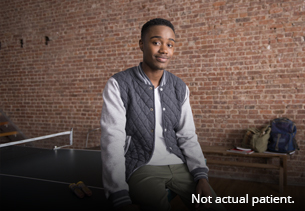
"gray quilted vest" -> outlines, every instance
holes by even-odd
[[[153,85],[146,84],[138,73],[140,67],[134,67],[118,73],[113,76],[119,84],[121,97],[126,110],[126,135],[131,137],[128,150],[125,155],[126,175],[126,182],[131,175],[135,170],[148,163],[152,156],[154,149],[155,141],[154,132],[155,126],[154,91],[155,91]],[[164,70],[164,72],[159,86],[161,103],[163,110],[162,116],[163,132],[164,139],[168,150],[176,155],[184,161],[186,161],[180,149],[177,145],[176,133],[181,115],[181,110],[182,104],[185,98],[186,90],[186,85],[181,79],[170,73]]]

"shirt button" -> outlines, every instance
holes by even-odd
[[[163,91],[163,88],[160,88],[160,91]]]
[[[172,149],[173,148],[169,147],[169,150],[172,151]]]
[[[166,132],[167,130],[165,127],[164,131]]]
[[[153,128],[151,131],[152,132],[154,132]]]
[[[153,111],[153,108],[150,108],[150,111]]]
[[[163,112],[164,111],[167,109],[163,108]]]
[[[154,88],[150,87],[148,88],[151,90]]]

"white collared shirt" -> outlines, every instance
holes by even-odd
[[[165,165],[182,164],[183,162],[179,157],[174,154],[169,152],[166,148],[166,146],[163,135],[162,116],[162,112],[166,112],[167,111],[163,111],[161,104],[159,87],[158,87],[154,89],[155,107],[155,146],[151,160],[146,164],[149,165]]]

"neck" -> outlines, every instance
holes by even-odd
[[[153,70],[148,66],[143,63],[142,62],[141,68],[142,66],[142,69],[147,76],[150,80],[154,86],[155,88],[159,86],[161,78],[162,78],[164,70]]]

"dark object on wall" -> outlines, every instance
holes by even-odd
[[[45,45],[48,45],[48,43],[50,40],[48,36],[45,36]]]

